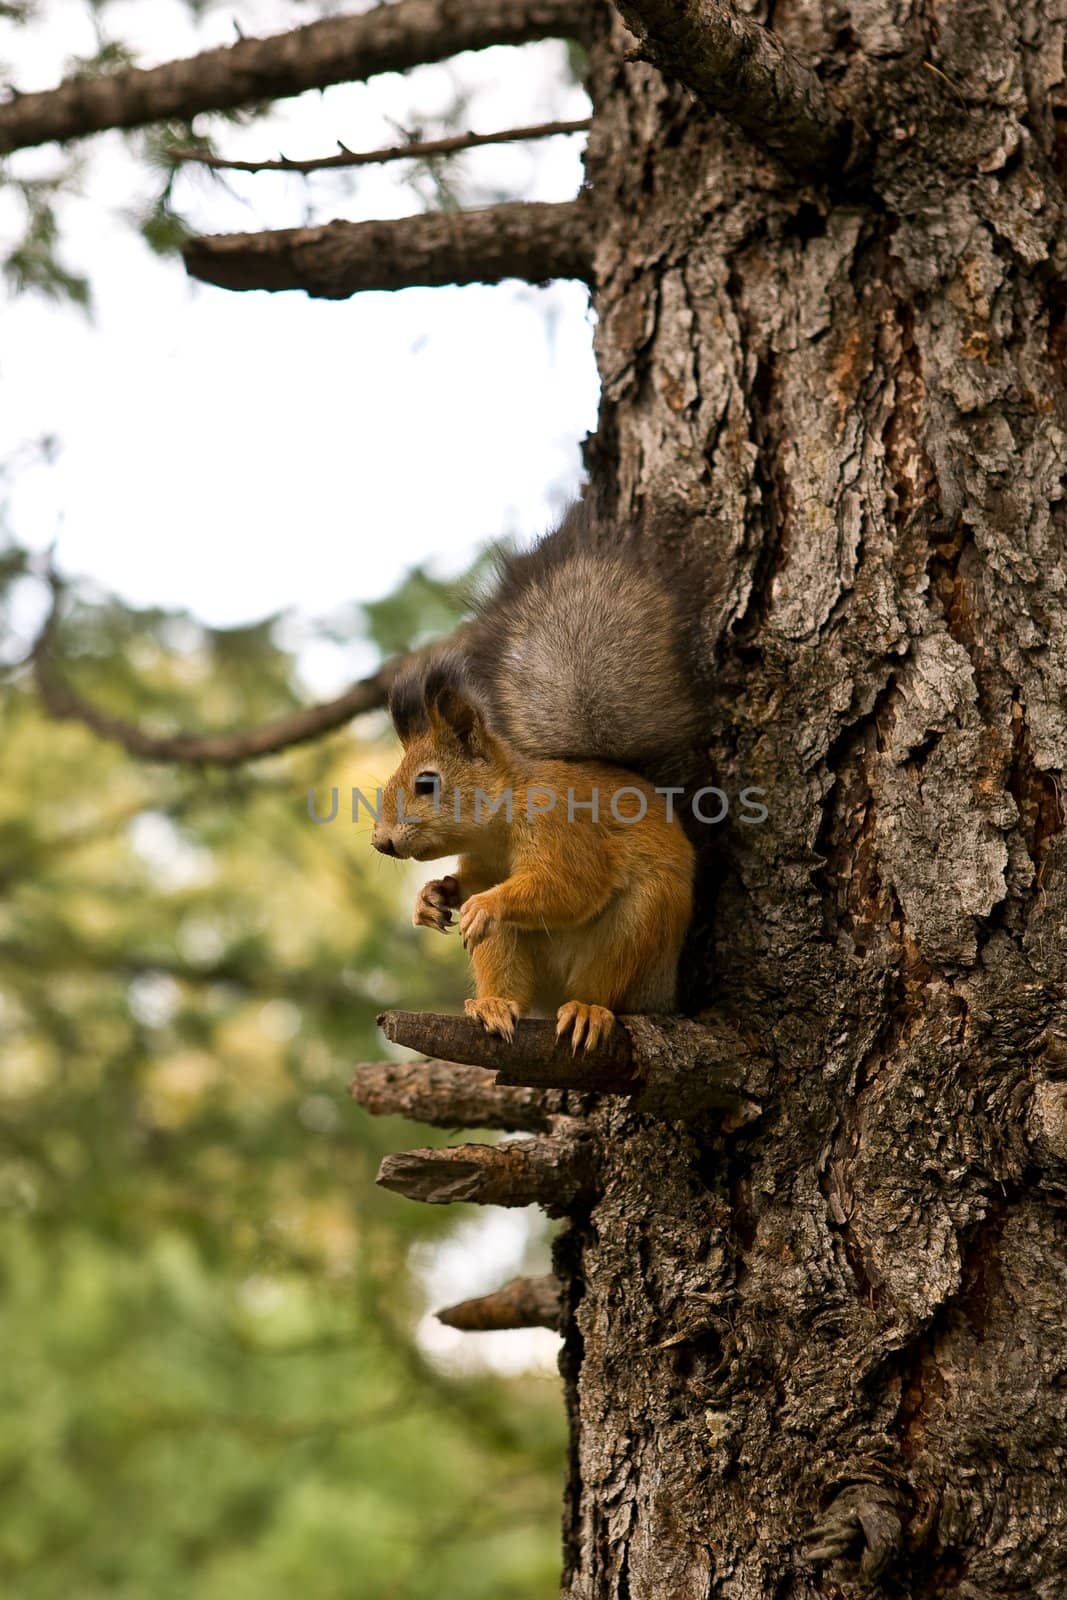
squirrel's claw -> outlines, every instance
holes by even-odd
[[[602,1006],[575,1001],[570,1001],[561,1006],[557,1013],[556,1038],[562,1038],[569,1030],[572,1038],[572,1053],[576,1053],[583,1044],[586,1050],[594,1048],[612,1031],[615,1023],[614,1012]]]
[[[453,925],[452,910],[458,907],[461,899],[459,880],[451,875],[437,880],[432,880],[421,888],[416,899],[413,917],[413,925],[430,927],[445,934]]]
[[[417,902],[412,919],[413,925],[417,927],[423,926],[432,928],[443,933],[447,932],[453,924],[453,918],[450,911],[440,909],[434,906]]]
[[[500,998],[491,998],[466,999],[465,1004],[465,1013],[479,1021],[486,1031],[499,1036],[510,1042],[514,1039],[515,1025],[520,1015],[520,1006],[516,1001]]]

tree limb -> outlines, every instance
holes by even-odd
[[[553,1022],[521,1020],[510,1043],[488,1034],[477,1022],[464,1016],[391,1011],[377,1019],[389,1040],[444,1059],[496,1068],[500,1085],[566,1089],[630,1095],[635,1109],[665,1118],[689,1119],[716,1112],[724,1131],[732,1131],[759,1115],[760,1107],[752,1095],[768,1093],[768,1061],[756,1044],[724,1020],[634,1016],[619,1018],[613,1032],[592,1050],[572,1051],[567,1041],[557,1040]]]
[[[48,714],[56,720],[78,721],[99,737],[119,744],[128,754],[138,759],[175,764],[230,766],[261,758],[319,737],[342,726],[361,713],[384,707],[399,661],[388,661],[373,675],[352,685],[340,697],[301,709],[254,728],[229,733],[153,735],[134,723],[96,706],[59,678],[54,669],[53,644],[62,587],[54,574],[49,577],[53,593],[52,607],[28,657],[39,697]]]
[[[789,166],[805,172],[839,173],[856,153],[861,140],[853,122],[837,104],[814,70],[768,29],[734,10],[728,0],[616,0],[617,9],[638,40],[642,56],[694,92],[710,111],[720,113],[741,127],[754,141]]]
[[[580,1091],[633,1092],[639,1084],[629,1034],[618,1027],[594,1049],[572,1053],[569,1043],[556,1040],[554,1022],[521,1020],[510,1043],[486,1032],[479,1023],[465,1016],[417,1012],[389,1011],[378,1016],[378,1023],[389,1041],[452,1061],[491,1068],[498,1073],[498,1080],[535,1087],[563,1087]]]
[[[376,1180],[379,1185],[408,1198],[430,1204],[445,1204],[463,1201],[517,1208],[537,1203],[553,1215],[566,1211],[576,1200],[591,1193],[592,1169],[590,1141],[568,1136],[524,1138],[495,1145],[474,1144],[440,1149],[421,1149],[384,1157]]]
[[[246,173],[281,172],[308,174],[325,170],[342,169],[389,163],[400,160],[416,160],[450,155],[476,148],[573,134],[589,130],[591,118],[559,121],[518,127],[487,134],[468,132],[430,140],[414,141],[370,151],[354,152],[338,141],[339,151],[331,156],[297,159],[281,156],[272,160],[253,161],[226,158],[194,147],[176,146],[167,152],[173,159],[198,164],[214,170],[237,171]]]
[[[494,283],[510,277],[537,283],[566,276],[588,281],[592,271],[592,244],[585,206],[574,201],[563,203],[508,203],[470,212],[421,214],[397,220],[358,222],[335,221],[322,226],[193,238],[184,248],[185,267],[192,277],[232,290],[305,290],[311,297],[342,299],[364,290],[393,290],[416,285]]]
[[[320,20],[280,35],[239,39],[235,44],[152,68],[68,79],[52,90],[20,94],[0,107],[0,154],[54,140],[68,140],[112,128],[130,128],[169,119],[188,120],[200,112],[234,108],[445,59],[461,52],[503,44],[518,44],[547,37],[581,37],[588,27],[589,7],[580,0],[398,0],[351,15]]]
[[[434,1126],[450,1128],[489,1128],[534,1133],[547,1131],[552,1125],[544,1094],[530,1088],[498,1086],[493,1073],[480,1066],[461,1065],[435,1060],[416,1061],[367,1063],[358,1067],[350,1090],[359,1104],[372,1115],[398,1115]]]
[[[437,1318],[443,1325],[462,1331],[495,1331],[537,1327],[544,1327],[558,1332],[561,1318],[561,1284],[554,1274],[548,1274],[537,1278],[518,1277],[485,1296],[467,1300],[438,1311]]]

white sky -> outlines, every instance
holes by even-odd
[[[0,460],[45,432],[60,438],[60,460],[20,472],[11,496],[13,532],[32,547],[58,540],[58,564],[68,575],[91,577],[137,604],[183,605],[216,626],[247,621],[290,606],[307,616],[387,592],[411,564],[434,556],[443,570],[459,570],[479,544],[507,532],[529,537],[544,529],[579,479],[578,440],[595,425],[597,394],[586,293],[579,284],[418,289],[327,303],[296,294],[237,294],[191,283],[177,260],[155,258],[122,215],[147,201],[151,184],[121,135],[107,135],[78,147],[87,157],[81,197],[63,206],[66,260],[93,283],[94,317],[29,296],[4,303],[0,353]],[[396,123],[433,122],[461,91],[470,97],[462,124],[481,131],[586,112],[585,96],[566,79],[563,46],[548,42],[517,49],[498,49],[285,102],[248,129],[211,124],[223,153],[257,157],[330,153],[338,137],[353,149],[397,142]],[[422,208],[400,165],[350,174],[232,176],[236,199],[201,171],[180,179],[176,202],[206,232],[410,213]],[[180,0],[117,0],[103,13],[109,30],[149,64],[232,40],[235,16],[246,33],[269,33],[309,18],[309,7],[280,0],[236,0],[194,25]],[[467,154],[462,169],[474,198],[570,199],[581,178],[582,136]],[[95,49],[84,0],[51,0],[45,24],[19,30],[0,24],[0,59],[23,91],[56,82],[69,55]],[[321,693],[347,678],[351,665],[322,653],[312,674]],[[22,173],[51,171],[61,157],[55,146],[15,157]],[[0,191],[0,243],[15,236],[21,209]]]

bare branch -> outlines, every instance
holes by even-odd
[[[537,283],[565,276],[589,281],[592,269],[592,244],[585,206],[574,201],[563,203],[507,203],[475,211],[455,213],[436,212],[387,221],[332,222],[323,226],[193,238],[184,248],[185,267],[192,277],[232,290],[305,290],[311,297],[341,299],[363,290],[392,290],[417,285],[492,283],[511,277]]]
[[[434,1126],[449,1128],[488,1128],[535,1133],[547,1131],[552,1121],[543,1093],[525,1087],[498,1087],[492,1072],[482,1067],[426,1060],[413,1062],[388,1062],[368,1063],[357,1067],[351,1091],[358,1103],[373,1115],[398,1115]]]
[[[463,1201],[517,1208],[537,1203],[552,1214],[563,1213],[581,1197],[589,1194],[593,1173],[590,1141],[572,1137],[535,1137],[490,1145],[475,1144],[439,1149],[422,1149],[384,1157],[377,1179],[378,1184],[408,1198],[430,1204],[445,1204]]]
[[[446,1326],[462,1331],[477,1332],[543,1327],[558,1331],[561,1318],[561,1283],[552,1273],[538,1278],[517,1277],[490,1294],[461,1302],[437,1312],[437,1319]]]
[[[176,160],[199,164],[214,170],[236,171],[248,173],[277,172],[308,174],[326,170],[343,169],[388,163],[400,160],[415,160],[446,156],[481,147],[548,138],[588,131],[591,118],[569,121],[558,121],[519,127],[487,134],[469,132],[430,140],[416,141],[364,152],[353,152],[338,140],[338,153],[329,156],[303,159],[281,156],[272,160],[254,161],[225,158],[204,150],[179,146],[169,150],[168,155]]]
[[[391,1011],[378,1016],[379,1025],[389,1041],[450,1060],[496,1069],[501,1080],[536,1087],[563,1087],[580,1091],[635,1092],[639,1083],[629,1034],[619,1027],[595,1048],[572,1054],[569,1043],[556,1040],[554,1022],[526,1020],[519,1023],[510,1043],[486,1032],[479,1023],[465,1016]]]
[[[69,140],[111,128],[130,128],[169,119],[188,120],[200,112],[233,108],[445,59],[461,52],[552,37],[581,37],[587,29],[590,10],[581,0],[463,0],[398,0],[351,15],[326,19],[268,38],[240,38],[235,44],[161,66],[67,80],[52,90],[18,95],[0,107],[0,154],[54,140]]]
[[[754,141],[789,166],[805,172],[840,172],[857,154],[862,141],[855,126],[813,70],[774,34],[749,17],[737,13],[728,0],[616,0],[617,8],[639,42],[641,54],[668,75],[690,88],[711,111],[720,113],[741,127]]]
[[[128,754],[138,759],[175,764],[230,766],[261,758],[319,737],[342,726],[360,714],[384,706],[399,662],[387,662],[377,673],[353,685],[336,699],[312,705],[257,727],[230,733],[154,735],[132,722],[95,706],[57,676],[53,656],[53,642],[62,588],[54,573],[50,578],[53,594],[52,607],[29,656],[37,692],[48,714],[57,720],[78,721],[99,737],[119,744]]]
[[[497,1068],[499,1084],[631,1095],[634,1108],[664,1118],[692,1119],[714,1112],[723,1131],[735,1131],[761,1112],[755,1096],[762,1098],[769,1092],[769,1062],[756,1043],[726,1019],[631,1016],[619,1018],[614,1031],[594,1048],[573,1053],[568,1043],[556,1039],[554,1022],[521,1020],[510,1043],[486,1033],[478,1023],[466,1017],[430,1013],[386,1012],[377,1019],[388,1040],[449,1060]]]

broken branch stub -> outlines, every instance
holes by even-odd
[[[414,1200],[430,1204],[471,1203],[517,1207],[539,1204],[550,1214],[562,1215],[580,1200],[592,1197],[594,1178],[594,1166],[591,1140],[568,1137],[535,1137],[489,1145],[474,1144],[440,1149],[423,1149],[385,1156],[376,1179],[380,1186]]]

